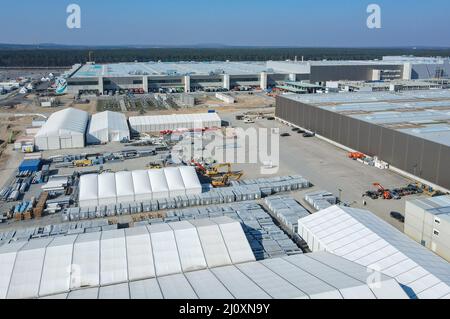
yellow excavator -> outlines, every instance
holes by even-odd
[[[215,165],[209,169],[197,162],[193,161],[191,162],[196,166],[198,170],[202,172],[202,174],[208,177],[214,177],[225,174],[229,174],[233,173],[232,168],[230,163],[224,163]],[[220,169],[224,168],[225,166],[228,170],[225,172],[221,172]]]
[[[231,172],[223,175],[219,178],[215,179],[212,180],[212,183],[213,187],[217,188],[221,187],[225,187],[229,186],[229,181],[232,179],[238,181],[243,175],[243,173],[241,172]]]

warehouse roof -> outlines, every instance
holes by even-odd
[[[408,200],[406,204],[407,206],[412,205],[419,207],[424,210],[428,213],[436,216],[441,219],[446,220],[450,223],[450,196],[440,196],[436,197],[431,198],[427,197],[423,197],[412,200]]]
[[[131,202],[136,200],[136,196],[144,195],[148,195],[147,200],[151,200],[152,196],[156,198],[164,198],[178,196],[182,193],[196,194],[200,194],[202,190],[201,184],[197,175],[194,167],[190,166],[184,167],[171,167],[157,170],[124,172],[82,175],[80,178],[79,202],[81,207],[87,207],[127,201]]]
[[[344,207],[334,206],[299,220],[299,235],[306,240],[313,251],[327,251],[373,269],[378,270],[387,275],[396,278],[404,287],[409,296],[427,299],[444,298],[450,298],[450,264],[397,230],[368,211]]]
[[[254,261],[255,258],[239,222],[226,218],[208,219],[208,225],[196,225],[186,221],[166,224],[159,224],[141,227],[42,239],[37,239],[24,243],[7,244],[0,247],[0,298],[30,298],[67,292],[71,290],[93,286],[107,286],[132,281],[204,269],[211,267],[210,260],[214,261],[214,267]],[[204,250],[202,246],[211,244],[225,247],[225,249]],[[71,278],[71,274],[78,277]]]
[[[130,125],[133,127],[139,125],[162,125],[167,124],[182,125],[186,123],[199,123],[198,127],[204,127],[203,123],[212,122],[221,123],[221,119],[217,113],[195,113],[193,114],[180,114],[166,115],[144,116],[138,116],[129,118]]]
[[[396,281],[390,277],[374,272],[380,279],[379,286],[369,284],[367,279],[369,274],[366,268],[348,261],[342,258],[326,253],[315,253],[306,255],[271,259],[261,262],[249,262],[232,265],[156,277],[111,285],[72,291],[52,296],[50,298],[73,298],[100,299],[105,298],[128,299],[147,299],[151,298],[162,299],[265,299],[306,299],[310,298],[357,299],[402,299],[407,297]]]
[[[313,105],[319,108],[351,117],[366,122],[386,127],[441,144],[450,146],[450,90],[431,90],[429,91],[407,91],[399,93],[393,92],[367,92],[309,95],[299,95],[287,94],[282,96],[284,97],[307,104]]]
[[[120,131],[127,131],[129,130],[126,117],[124,114],[116,112],[106,111],[92,115],[88,131],[91,134],[95,132],[103,130]]]
[[[36,137],[43,136],[60,135],[85,134],[86,128],[89,118],[89,114],[84,111],[72,108],[66,108],[66,109],[53,113],[39,131],[36,135]]]
[[[219,75],[225,73],[231,75],[241,75],[258,74],[264,71],[269,71],[266,66],[265,62],[147,62],[143,63],[124,63],[97,65],[85,64],[72,76],[73,78],[90,77],[122,77],[141,76],[145,75],[152,76],[172,76],[195,75],[209,75],[214,74]]]
[[[346,103],[355,103],[386,102],[394,102],[401,101],[418,102],[426,100],[431,103],[433,103],[437,100],[450,100],[450,90],[421,90],[417,91],[389,92],[350,92],[321,94],[300,95],[292,94],[285,94],[283,97],[304,103],[322,106],[331,105],[338,105]]]

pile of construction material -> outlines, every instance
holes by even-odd
[[[291,234],[297,233],[298,227],[298,221],[299,219],[310,215],[308,211],[302,206],[293,198],[290,196],[273,196],[265,198],[265,202],[269,209],[276,217],[278,221],[288,229]]]
[[[242,186],[214,189],[210,189],[210,186],[205,186],[206,192],[199,194],[187,194],[169,198],[163,198],[140,201],[131,201],[120,203],[112,203],[105,205],[69,208],[63,211],[62,217],[64,221],[73,221],[97,218],[117,216],[153,212],[170,209],[181,208],[196,206],[203,206],[253,200],[261,198],[261,192],[259,188],[253,184],[249,186]]]
[[[53,224],[45,226],[38,226],[20,229],[11,230],[3,232],[0,232],[0,245],[7,244],[13,242],[19,242],[42,238],[53,237],[58,237],[68,235],[87,233],[117,229],[118,225],[116,224],[110,225],[107,219],[102,220],[89,221],[77,222],[73,222],[61,224]]]
[[[285,176],[265,178],[255,179],[242,180],[238,181],[233,181],[230,183],[234,186],[240,185],[241,186],[256,185],[260,188],[263,197],[269,196],[276,193],[285,192],[293,190],[303,189],[311,187],[311,183],[306,179],[299,175],[293,175],[291,176]]]
[[[306,202],[307,202],[318,211],[325,209],[337,204],[338,200],[336,196],[335,197],[332,193],[325,191],[322,190],[318,191],[306,194],[305,197]]]

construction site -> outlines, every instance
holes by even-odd
[[[38,93],[34,90],[20,97],[22,103],[6,111],[0,119],[8,127],[1,132],[0,229],[0,298],[173,299],[331,298],[336,299],[431,299],[450,298],[450,270],[447,244],[437,237],[446,235],[445,222],[448,211],[449,168],[448,163],[450,93],[447,88],[422,85],[418,90],[394,90],[378,92],[351,92],[364,81],[372,81],[359,76],[377,73],[387,83],[398,80],[384,78],[399,68],[405,78],[409,67],[423,75],[420,65],[447,65],[445,59],[409,59],[398,57],[376,62],[329,62],[205,63],[80,65],[68,71],[69,92],[58,96],[58,105],[43,107],[34,101]],[[303,82],[297,77],[307,68],[311,79],[320,75],[335,82],[333,67],[343,68],[355,76],[354,89],[339,93],[329,92],[324,79]],[[128,86],[112,88],[113,79],[145,78],[150,87],[141,88]],[[198,74],[182,75],[189,88],[177,91],[168,85],[187,68],[195,69]],[[367,272],[375,268],[381,279],[381,286],[376,289],[367,284]],[[83,276],[79,281],[72,280],[73,272],[66,271],[75,264],[81,267]],[[98,92],[90,92],[89,81],[101,78],[104,87]],[[207,71],[220,66],[224,71],[219,77]],[[179,70],[172,74],[163,74],[167,68]],[[207,80],[218,85],[199,85]],[[278,72],[267,72],[269,66]]]

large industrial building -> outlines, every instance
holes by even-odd
[[[114,173],[90,174],[82,175],[80,180],[79,203],[80,207],[94,207],[120,203],[139,202],[157,199],[171,198],[183,195],[200,194],[202,191],[202,187],[194,167],[190,166],[185,166],[181,167],[172,167],[161,169],[137,171],[126,171]]]
[[[72,108],[69,108],[53,113],[35,136],[35,145],[38,150],[52,150],[76,148],[83,148],[85,145],[85,134],[89,119],[89,114],[84,111]]]
[[[431,299],[450,299],[450,266],[448,262],[414,241],[370,212],[365,210],[337,206],[334,206],[298,220],[298,233],[307,243],[313,252],[325,251],[339,256],[368,268],[376,270],[388,276],[396,278],[410,298]]]
[[[22,298],[141,299],[272,299],[407,299],[407,295],[395,279],[377,272],[370,271],[365,267],[328,253],[319,252],[314,254],[285,256],[256,262],[240,223],[227,217],[219,217],[136,227],[132,228],[38,239],[7,244],[0,247],[0,299]],[[375,286],[367,279],[372,273],[378,280]]]
[[[156,92],[160,89],[173,89],[177,91],[189,92],[209,88],[221,88],[227,90],[240,86],[256,87],[264,89],[282,84],[286,81],[308,81],[312,83],[322,83],[341,80],[360,81],[399,80],[441,78],[450,77],[450,63],[448,58],[385,57],[381,60],[363,61],[278,61],[256,62],[188,62],[168,63],[164,62],[124,63],[99,65],[92,63],[84,65],[76,65],[69,71],[68,88],[70,93],[96,92],[100,94],[110,91],[136,89],[146,92]]]
[[[439,187],[445,190],[450,190],[450,172],[448,163],[450,163],[450,90],[430,90],[428,91],[411,91],[399,93],[391,92],[371,92],[306,95],[287,94],[277,97],[276,117],[285,122],[316,133],[320,137],[347,149],[359,151],[370,156],[377,156],[382,160],[390,164],[391,168],[403,174],[422,181],[432,186]]]
[[[448,261],[450,261],[450,196],[438,196],[440,197],[427,198],[427,197],[406,201],[405,214],[405,228],[404,232],[412,239],[434,252]]]

